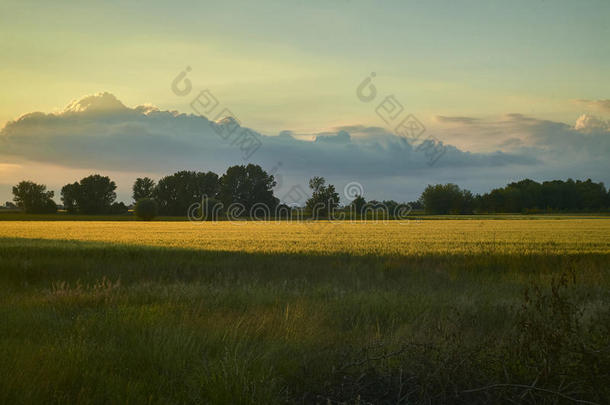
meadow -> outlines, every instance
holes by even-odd
[[[0,221],[0,403],[280,404],[543,403],[609,403],[610,392],[610,217],[483,217],[465,219],[439,218],[435,220],[329,222],[259,222],[23,221]]]

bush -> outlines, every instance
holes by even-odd
[[[158,205],[156,201],[152,199],[146,198],[138,201],[135,207],[135,215],[139,218],[143,220],[149,221],[153,219],[157,216],[158,212]]]

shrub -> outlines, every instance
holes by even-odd
[[[156,201],[152,199],[146,198],[138,201],[135,207],[135,215],[139,218],[143,220],[149,221],[153,219],[157,216],[158,212],[158,205]]]

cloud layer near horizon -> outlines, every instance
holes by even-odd
[[[438,126],[426,132],[445,142],[446,152],[433,166],[429,166],[427,156],[407,141],[383,128],[357,125],[338,127],[329,132],[314,134],[295,134],[286,130],[274,136],[251,132],[260,142],[260,147],[248,158],[236,137],[240,129],[223,139],[236,124],[230,120],[213,122],[202,116],[160,110],[152,106],[126,107],[111,94],[101,93],[72,103],[60,113],[29,113],[9,123],[0,131],[0,163],[12,164],[16,161],[59,166],[76,170],[88,169],[99,172],[150,173],[159,176],[183,169],[223,172],[229,165],[255,163],[274,173],[279,181],[278,196],[294,185],[305,185],[310,176],[321,175],[341,188],[350,181],[362,182],[367,198],[414,199],[428,183],[454,182],[478,192],[524,177],[540,180],[571,177],[608,181],[610,148],[610,126],[608,122],[589,116],[580,117],[575,126],[513,114],[496,121],[487,121],[472,117],[438,117]],[[449,145],[460,137],[472,139],[470,144],[480,142],[494,149],[485,152],[471,153]],[[0,171],[0,182],[7,184],[21,179],[15,170]],[[120,184],[119,195],[128,201],[130,184]],[[75,179],[63,178],[50,185],[57,187]]]

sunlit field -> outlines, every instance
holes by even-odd
[[[446,219],[400,222],[242,222],[36,221],[1,221],[0,231],[0,403],[280,404],[453,403],[608,403],[610,393],[610,218],[492,219],[479,218],[458,220]]]
[[[455,220],[363,221],[292,221],[177,222],[95,221],[14,221],[0,223],[0,237],[103,242],[130,245],[221,251],[236,251],[252,253],[310,253],[323,254],[346,253],[356,255],[382,255],[469,254],[494,253],[516,255],[538,253],[601,253],[610,252],[610,219],[585,219],[559,220]]]

